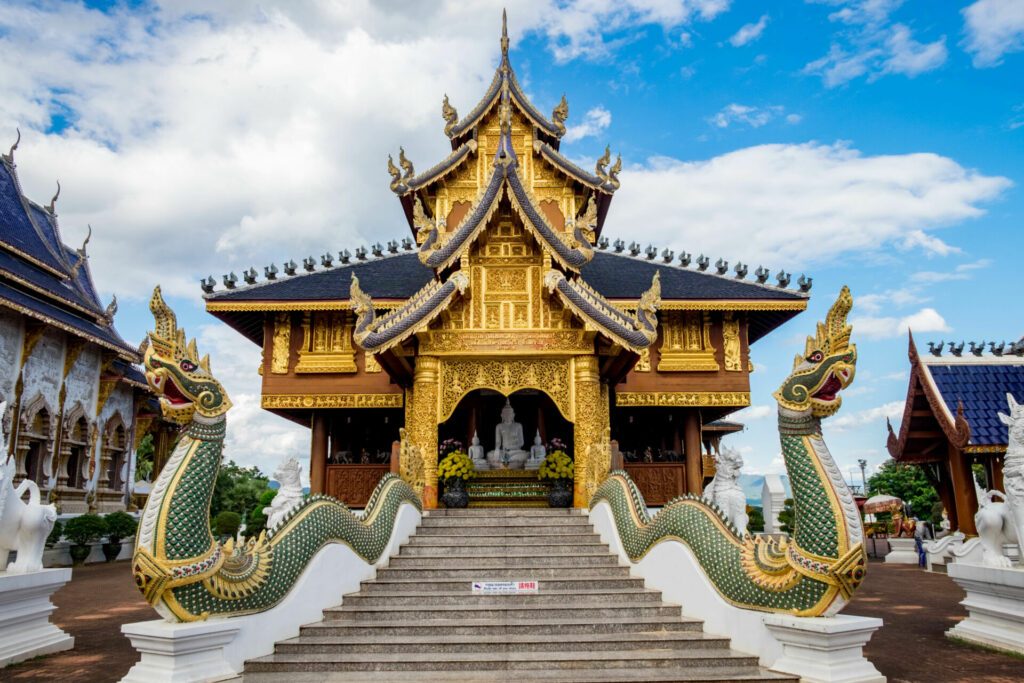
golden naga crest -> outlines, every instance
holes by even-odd
[[[188,424],[196,414],[204,418],[216,418],[224,415],[230,408],[232,404],[223,386],[211,375],[209,355],[199,356],[195,339],[186,342],[186,330],[178,328],[175,314],[167,305],[162,296],[161,290],[158,285],[154,290],[150,303],[150,309],[155,321],[154,330],[149,333],[143,361],[147,382],[159,399],[164,417],[169,420],[182,425]]]

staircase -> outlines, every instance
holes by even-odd
[[[364,582],[360,592],[346,596],[341,606],[325,610],[324,621],[302,627],[299,637],[278,643],[274,654],[247,662],[242,680],[246,683],[286,680],[295,682],[374,681],[708,681],[797,680],[758,668],[756,658],[730,651],[728,640],[703,634],[701,622],[683,617],[679,606],[664,603],[659,592],[645,589],[601,542],[586,517],[578,511],[543,509],[469,509],[429,511],[416,533],[374,580]],[[471,593],[471,581],[539,581],[536,594],[484,595]]]

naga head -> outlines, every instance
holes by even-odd
[[[159,398],[163,414],[166,419],[182,425],[189,424],[195,415],[204,418],[216,418],[224,415],[230,408],[232,404],[224,388],[210,373],[209,355],[199,358],[195,339],[186,343],[185,331],[177,327],[175,315],[162,298],[160,287],[156,286],[150,302],[150,308],[155,320],[155,329],[149,333],[144,355],[144,366],[147,382]]]
[[[804,353],[795,357],[793,370],[774,395],[780,406],[798,412],[810,410],[813,416],[818,418],[832,416],[839,408],[842,400],[838,393],[851,384],[854,377],[856,362],[856,347],[849,342],[852,328],[846,321],[853,304],[853,299],[848,287],[844,286],[828,313],[824,323],[818,322],[816,337],[808,337]]]
[[[998,413],[999,420],[1008,427],[1008,443],[1012,449],[1015,443],[1018,447],[1024,447],[1024,403],[1018,403],[1010,392],[1006,397],[1010,411],[1009,414]]]

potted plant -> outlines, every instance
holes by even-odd
[[[551,487],[548,498],[550,507],[571,507],[573,500],[573,490],[574,464],[572,459],[565,451],[558,449],[548,453],[538,470],[538,479],[551,481]]]
[[[115,561],[122,549],[122,539],[130,537],[134,535],[138,526],[136,520],[130,515],[122,511],[117,511],[106,515],[104,519],[107,526],[108,542],[103,544],[102,549],[107,562]]]
[[[448,508],[464,508],[468,506],[469,496],[464,484],[475,475],[475,468],[472,461],[467,454],[458,449],[444,457],[438,467],[438,478],[443,481],[444,485],[443,501]]]
[[[64,525],[60,520],[56,520],[52,529],[45,542],[45,548],[52,548],[55,544],[59,542],[63,535]]]
[[[79,566],[84,563],[91,551],[91,544],[97,541],[106,534],[107,528],[104,519],[94,514],[84,514],[68,520],[65,526],[64,535],[70,543],[69,552],[75,566]]]

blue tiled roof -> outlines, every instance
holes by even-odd
[[[970,445],[1003,445],[1008,443],[1007,427],[998,420],[998,412],[1008,413],[1006,394],[1011,393],[1018,402],[1024,401],[1024,364],[1004,364],[966,363],[942,365],[929,363],[928,367],[936,386],[951,413],[956,414],[958,403],[963,403],[964,415],[971,430]]]
[[[24,205],[13,174],[7,163],[0,163],[0,240],[10,245],[15,249],[62,273],[66,267],[59,262],[30,219]]]

